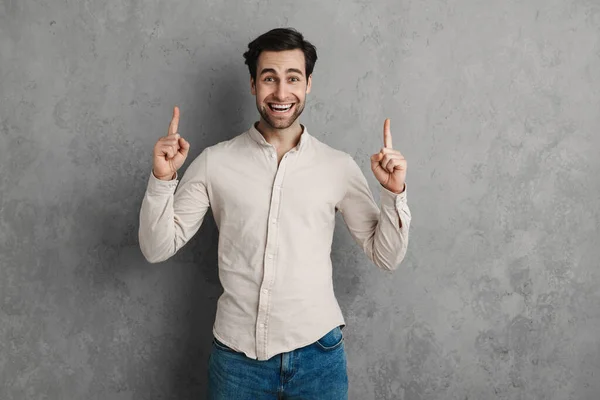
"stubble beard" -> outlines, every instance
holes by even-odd
[[[266,108],[269,105],[263,106],[265,105],[260,106],[257,104],[258,110],[262,118],[268,125],[274,129],[286,129],[293,125],[293,124],[303,112],[305,105],[305,100],[301,103],[296,103],[294,106],[294,113],[288,118],[283,120],[279,119],[275,119],[271,116]]]

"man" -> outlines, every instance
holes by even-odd
[[[352,236],[376,265],[387,270],[394,270],[405,256],[411,215],[406,200],[405,182],[407,163],[401,153],[393,149],[389,120],[384,123],[383,148],[371,157],[371,168],[381,187],[381,207],[377,207],[362,171],[352,157],[317,140],[298,120],[311,87],[313,67],[317,59],[316,48],[294,29],[274,29],[251,41],[244,56],[249,69],[251,91],[261,118],[245,132],[231,139],[206,148],[190,165],[177,186],[177,170],[183,165],[191,145],[178,134],[179,111],[176,106],[167,136],[158,140],[154,148],[153,167],[141,208],[139,236],[141,250],[149,262],[158,262],[170,258],[197,232],[210,206],[219,230],[218,259],[219,275],[224,291],[218,301],[212,352],[209,359],[209,399],[347,399],[348,383],[342,329],[346,325],[333,290],[330,254],[336,211],[340,211]]]

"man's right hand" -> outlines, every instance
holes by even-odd
[[[189,152],[190,144],[177,133],[179,121],[179,109],[176,105],[174,108],[172,120],[169,126],[167,136],[161,137],[154,146],[153,155],[153,173],[155,177],[161,180],[171,180],[175,178],[175,173],[183,164]]]

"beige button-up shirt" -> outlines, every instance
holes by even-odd
[[[160,181],[151,173],[140,211],[139,241],[142,252],[149,262],[160,262],[174,255],[198,230],[210,206],[219,230],[218,253],[219,277],[224,290],[218,301],[213,333],[218,340],[252,358],[261,360],[311,344],[337,326],[346,324],[333,290],[331,253],[336,211],[340,211],[351,235],[373,263],[385,270],[394,270],[406,255],[411,216],[406,199],[406,192],[395,194],[381,186],[381,208],[375,203],[364,174],[350,155],[330,147],[309,134],[304,126],[298,145],[284,155],[279,165],[275,147],[267,142],[253,125],[249,130],[231,139],[206,148],[189,166],[177,186],[177,177],[171,181]]]

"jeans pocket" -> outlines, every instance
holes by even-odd
[[[320,339],[316,341],[316,344],[323,350],[327,351],[331,351],[338,348],[342,346],[344,339],[342,331],[339,326],[330,331]]]
[[[217,339],[215,338],[213,338],[213,344],[215,347],[216,348],[220,350],[229,352],[233,353],[237,353],[238,352],[234,350]]]

